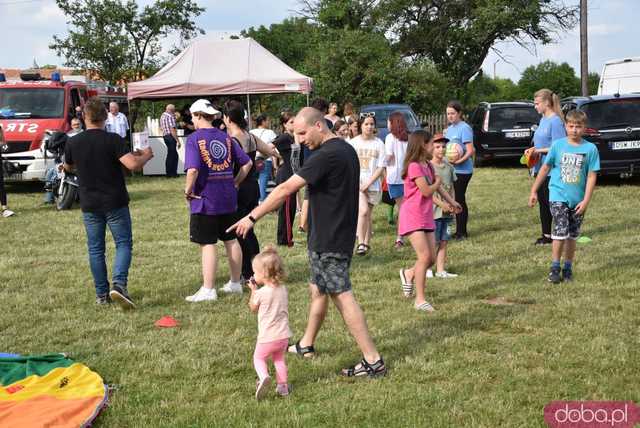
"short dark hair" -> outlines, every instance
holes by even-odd
[[[320,98],[320,97],[313,100],[310,106],[320,111],[324,114],[326,114],[328,110],[329,106],[329,104],[324,98]]]
[[[230,121],[234,123],[244,130],[248,126],[244,116],[245,115],[243,103],[235,100],[229,100],[224,104],[223,111],[224,115],[228,117]]]
[[[85,116],[88,120],[92,122],[97,123],[105,122],[107,118],[107,110],[102,102],[99,98],[94,96],[88,99],[85,103],[83,111]]]
[[[255,120],[256,122],[256,126],[260,126],[268,120],[268,116],[265,114],[261,114],[257,116]]]

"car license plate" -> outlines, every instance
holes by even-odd
[[[634,141],[617,141],[612,143],[612,149],[615,150],[640,149],[640,140],[636,140]]]
[[[530,131],[511,131],[509,132],[505,132],[505,137],[508,138],[526,138],[530,136]]]

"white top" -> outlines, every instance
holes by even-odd
[[[387,164],[387,177],[386,179],[388,184],[403,184],[402,173],[403,164],[406,153],[408,142],[397,139],[393,134],[389,133],[385,139],[385,152],[387,156],[392,155],[395,157]]]
[[[119,134],[121,137],[125,138],[129,127],[128,121],[125,115],[120,112],[115,116],[109,112],[108,115],[105,126],[105,130],[108,132],[115,133]]]
[[[273,143],[271,142],[277,138],[276,134],[273,130],[265,128],[257,128],[250,130],[250,133],[257,137],[265,143],[268,144]],[[256,158],[266,158],[259,150],[256,154]]]
[[[360,184],[367,183],[378,168],[382,168],[386,166],[385,157],[385,145],[379,138],[375,137],[369,140],[364,139],[361,134],[349,140],[349,144],[353,146],[357,153],[360,165]],[[373,182],[369,188],[370,191],[381,191],[381,179],[379,178]]]

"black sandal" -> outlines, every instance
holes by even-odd
[[[287,350],[289,353],[293,353],[301,357],[306,358],[313,358],[315,355],[315,350],[313,344],[306,347],[300,347],[300,341],[298,341],[294,344],[289,344]],[[295,347],[293,350],[290,348]]]
[[[373,378],[384,377],[387,373],[387,369],[381,356],[380,359],[373,364],[369,364],[364,357],[358,364],[346,369],[341,370],[341,375],[347,377],[357,377],[368,376],[369,378]]]

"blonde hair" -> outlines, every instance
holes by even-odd
[[[573,110],[569,111],[566,115],[566,122],[577,123],[582,125],[586,125],[587,120],[587,116],[585,112],[578,110]]]
[[[563,120],[563,116],[561,110],[561,105],[560,100],[558,95],[549,89],[544,88],[539,90],[534,93],[534,99],[539,97],[542,101],[546,101],[555,113],[559,117]]]
[[[257,266],[261,266],[264,273],[265,279],[271,281],[275,284],[279,285],[286,279],[286,275],[284,267],[284,262],[277,252],[277,250],[272,246],[267,246],[264,250],[254,257],[253,261]]]

